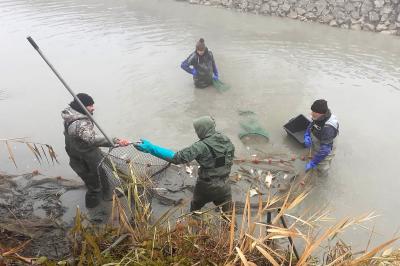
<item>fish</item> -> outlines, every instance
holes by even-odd
[[[270,188],[272,182],[273,176],[270,172],[269,170],[268,173],[265,177],[265,182],[267,187]]]
[[[258,194],[259,194],[257,190],[255,189],[251,189],[249,192],[249,196],[252,197]]]
[[[165,188],[160,187],[157,187],[153,188],[153,190],[160,191],[167,191],[167,189]]]
[[[193,171],[193,166],[186,166],[185,171],[186,169],[186,174],[187,172],[190,176],[191,177],[192,177]]]

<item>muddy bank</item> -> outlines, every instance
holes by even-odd
[[[66,210],[66,207],[61,204],[60,196],[69,190],[74,190],[82,188],[82,183],[77,182],[58,177],[48,177],[42,176],[39,172],[35,172],[22,175],[8,175],[0,172],[0,248],[3,252],[22,245],[25,247],[15,254],[10,254],[10,256],[20,256],[19,261],[26,259],[27,263],[29,257],[36,257],[45,256],[49,258],[58,259],[69,256],[70,248],[68,238],[68,231],[71,227],[60,219]]]
[[[73,220],[66,221],[64,216],[67,210],[76,210],[76,206],[62,199],[62,197],[72,197],[68,192],[77,191],[84,194],[84,187],[83,183],[66,179],[61,177],[48,177],[35,172],[22,175],[14,175],[0,174],[0,229],[2,233],[0,239],[1,248],[6,250],[23,245],[24,247],[18,255],[24,258],[45,256],[49,259],[61,260],[70,256],[71,248],[69,233],[73,225]],[[236,213],[242,213],[245,206],[245,198],[248,190],[252,192],[250,203],[251,209],[257,210],[258,206],[256,195],[263,195],[277,191],[272,194],[278,193],[283,187],[287,187],[296,175],[293,165],[295,159],[287,155],[271,155],[259,153],[254,153],[245,158],[235,160],[230,182],[234,191],[233,196],[237,208]],[[150,189],[153,214],[156,219],[173,207],[177,205],[182,205],[182,211],[187,213],[197,174],[198,164],[178,166],[171,165],[154,177]],[[109,222],[112,205],[111,201],[104,201],[97,207],[83,212],[90,222],[97,224],[105,224]],[[126,201],[122,196],[121,201],[125,209],[129,209]],[[117,170],[121,178],[123,178],[123,168]],[[137,165],[134,170],[140,170]],[[214,207],[210,205],[206,209]]]

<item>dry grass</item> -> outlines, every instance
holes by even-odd
[[[14,138],[10,139],[0,139],[0,143],[4,144],[7,150],[10,159],[16,168],[18,168],[12,145],[25,145],[28,149],[34,156],[36,160],[40,164],[46,160],[49,165],[51,161],[52,164],[56,163],[54,162],[59,163],[57,157],[56,153],[51,145],[42,143],[32,142],[25,140],[28,138]]]
[[[63,261],[50,261],[43,257],[34,261],[43,265],[199,265],[326,265],[399,265],[400,251],[393,251],[388,249],[398,238],[392,239],[359,255],[352,254],[352,249],[338,238],[347,228],[356,225],[362,225],[375,217],[372,213],[353,218],[345,218],[333,224],[325,210],[311,213],[305,212],[297,216],[292,212],[308,195],[310,191],[304,191],[294,196],[291,189],[287,194],[278,196],[269,195],[259,195],[257,212],[252,211],[248,192],[242,216],[237,215],[234,206],[230,215],[221,215],[208,209],[199,214],[185,214],[176,219],[171,215],[182,208],[180,205],[172,208],[156,220],[152,216],[148,192],[152,182],[147,178],[141,178],[134,175],[131,168],[130,181],[120,191],[127,191],[124,201],[114,195],[112,213],[108,224],[101,226],[90,224],[78,208],[74,225],[69,235],[72,243],[71,257]],[[18,259],[14,256],[23,246],[1,252],[3,257]],[[272,212],[275,216],[271,224],[264,223],[267,212]],[[281,223],[286,219],[289,225],[285,226]],[[294,245],[289,244],[288,238],[292,238]],[[299,259],[295,253],[296,248],[299,252]]]

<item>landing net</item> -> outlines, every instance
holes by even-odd
[[[98,168],[98,175],[105,175],[111,191],[117,187],[121,187],[126,183],[132,180],[132,175],[138,177],[146,177],[152,179],[162,178],[166,173],[167,169],[171,164],[150,154],[138,151],[132,144],[124,147],[116,147],[112,148],[108,151],[103,151],[103,159]]]

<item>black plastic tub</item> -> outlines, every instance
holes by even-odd
[[[288,135],[292,136],[297,142],[303,145],[304,145],[304,134],[308,126],[311,121],[303,115],[301,114],[294,118],[293,118],[287,123],[283,126]]]

